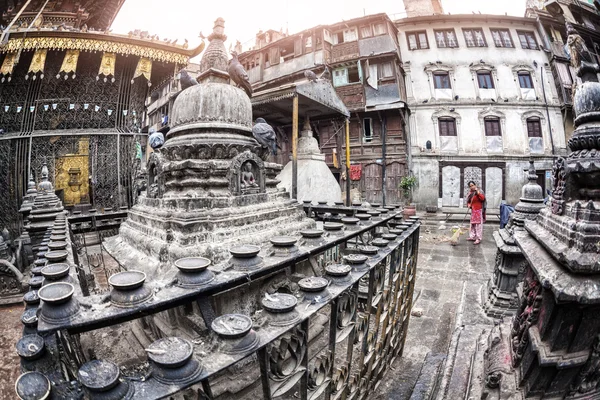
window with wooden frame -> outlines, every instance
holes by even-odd
[[[332,40],[334,45],[352,41],[356,41],[358,38],[357,32],[356,28],[351,28],[336,32],[332,35]]]
[[[536,40],[534,32],[526,31],[517,31],[517,32],[521,46],[524,49],[538,50],[540,48],[539,47]]]
[[[373,25],[373,35],[376,36],[386,34],[386,28],[385,23],[376,23],[374,24]]]
[[[428,37],[426,31],[419,31],[415,32],[410,32],[406,33],[408,45],[409,50],[429,49]]]
[[[527,119],[527,129],[528,137],[531,138],[541,138],[542,136],[541,126],[540,119],[536,117],[532,117]]]
[[[340,68],[333,70],[333,86],[336,87],[354,83],[360,82],[360,77],[358,71],[358,66],[350,66],[348,67]]]
[[[391,61],[387,61],[389,62],[382,62],[384,63],[377,64],[378,76],[381,79],[390,78],[394,76],[394,70],[393,65]]]
[[[453,118],[446,117],[444,118],[438,118],[439,134],[441,136],[457,136],[456,125],[456,120]]]
[[[529,145],[529,149],[531,153],[536,153],[540,154],[544,152],[543,138],[542,133],[540,118],[538,117],[531,117],[526,120],[527,132]]]
[[[494,43],[496,47],[514,48],[514,46],[510,33],[508,29],[490,29]]]
[[[361,26],[360,29],[361,38],[365,38],[372,37],[373,35],[371,25],[364,25],[366,26]]]
[[[444,71],[439,71],[441,72],[434,72],[433,74],[434,84],[434,88],[437,89],[451,89],[451,87],[449,73]]]
[[[500,119],[495,117],[488,117],[484,119],[485,135],[488,136],[501,136],[501,130]]]
[[[478,73],[477,71],[478,84],[480,89],[493,89],[494,87],[493,79],[492,75],[490,71],[479,71]]]
[[[454,29],[448,29],[446,30],[435,30],[434,35],[436,42],[438,48],[457,48],[458,44],[456,36]]]
[[[519,71],[518,74],[519,84],[522,89],[532,89],[533,87],[533,82],[530,73],[527,71]]]
[[[481,28],[472,28],[468,29],[463,29],[464,36],[467,47],[487,47],[487,45],[483,31]]]

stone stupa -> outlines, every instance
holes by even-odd
[[[141,195],[136,205],[131,208],[127,219],[121,226],[119,235],[105,241],[105,248],[127,269],[141,270],[152,277],[172,269],[173,261],[183,257],[205,256],[217,264],[229,256],[228,249],[237,244],[264,244],[273,236],[291,233],[314,225],[314,220],[306,219],[296,200],[291,200],[288,193],[277,187],[276,175],[282,170],[281,165],[267,162],[268,151],[262,148],[252,136],[252,109],[250,100],[244,91],[231,85],[226,70],[228,59],[224,44],[224,21],[220,18],[215,21],[213,32],[208,38],[210,42],[202,58],[199,83],[179,93],[173,105],[170,120],[172,124],[164,145],[151,155],[148,165],[148,178],[147,193]]]
[[[331,204],[342,201],[341,187],[331,172],[325,161],[325,155],[321,153],[317,140],[314,138],[308,117],[304,120],[304,125],[299,137],[297,154],[298,166],[298,181],[297,196],[299,201],[307,200],[318,201],[326,201]],[[292,192],[292,162],[290,161],[276,178],[281,181],[277,186],[281,188],[285,188],[288,192]]]

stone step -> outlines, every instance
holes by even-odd
[[[436,354],[428,353],[424,361],[415,384],[411,392],[410,400],[429,400],[434,399],[439,388],[440,379],[440,375],[444,362],[446,359],[446,354]]]
[[[477,380],[477,376],[482,374],[474,369],[475,364],[474,359],[482,336],[487,337],[494,322],[484,314],[482,307],[481,288],[484,282],[465,282],[461,303],[458,307],[455,329],[450,342],[447,358],[441,376],[440,388],[435,400],[458,399],[468,399],[473,378]]]

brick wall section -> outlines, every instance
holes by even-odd
[[[358,41],[349,42],[338,44],[333,46],[331,55],[332,59],[332,62],[339,62],[347,60],[355,59],[359,57]]]
[[[404,0],[405,9],[407,13],[407,17],[426,16],[436,14],[442,14],[443,10],[442,6],[439,0]]]
[[[338,95],[344,103],[349,110],[364,109],[365,104],[364,91],[362,83],[358,83],[354,84],[340,86],[335,88]]]

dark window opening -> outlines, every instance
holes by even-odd
[[[439,128],[439,132],[440,136],[457,136],[455,119],[453,118],[440,118],[438,121]]]
[[[371,142],[373,138],[372,119],[370,118],[364,118],[363,121],[363,133],[364,141],[367,142]]]
[[[360,78],[359,74],[358,69],[357,67],[350,67],[352,68],[348,68],[348,83],[355,83],[360,82]]]
[[[541,128],[540,119],[536,117],[531,118],[527,119],[527,127],[528,137],[542,137],[542,133]]]
[[[447,72],[437,72],[433,74],[434,82],[434,88],[437,89],[449,89],[451,88],[449,75]]]
[[[493,81],[491,73],[486,71],[487,72],[479,72],[477,73],[479,88],[484,89],[493,89],[494,87]]]
[[[486,118],[484,122],[485,122],[485,135],[488,136],[501,136],[500,120],[497,118]]]
[[[529,72],[519,72],[518,75],[520,87],[524,89],[531,89],[533,88],[533,84],[531,76]]]

